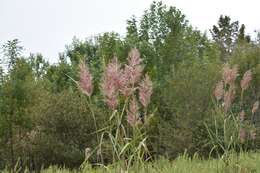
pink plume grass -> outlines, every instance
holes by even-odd
[[[144,79],[141,82],[139,86],[139,99],[142,105],[146,108],[150,102],[150,100],[152,93],[153,87],[152,82],[147,74]]]
[[[225,91],[224,98],[224,109],[226,113],[230,107],[231,107],[232,103],[235,98],[235,92],[236,94],[235,89],[235,88],[232,84],[232,86],[230,86],[228,91],[226,93]]]
[[[252,113],[253,114],[258,110],[259,106],[259,101],[257,101],[253,104]]]
[[[135,97],[133,97],[130,102],[128,111],[127,112],[127,121],[131,126],[135,126],[136,124],[140,123],[140,119],[139,110],[138,103]]]
[[[140,53],[138,49],[134,48],[129,52],[128,59],[128,65],[133,67],[141,64],[142,60],[140,57]]]
[[[80,76],[79,87],[81,88],[82,92],[88,96],[91,96],[93,91],[92,76],[87,65],[83,62],[81,62],[79,66],[80,70]]]
[[[143,67],[141,64],[142,60],[140,57],[140,54],[138,50],[134,48],[134,49],[131,50],[128,57],[128,64],[125,66],[124,71],[125,78],[128,80],[131,85],[135,85],[140,79],[142,75]]]
[[[223,81],[219,81],[216,85],[214,92],[214,95],[217,101],[221,100],[223,98],[224,92],[224,85]]]
[[[101,85],[101,90],[105,98],[105,101],[110,109],[115,110],[117,106],[118,102],[117,98],[118,92],[119,87],[120,89],[121,71],[121,66],[118,62],[116,57],[115,56],[107,66],[103,74]]]
[[[229,84],[230,85],[234,84],[235,81],[238,75],[238,66],[236,65],[232,68],[227,64],[225,64],[223,68],[223,79],[225,84]]]
[[[245,72],[241,81],[240,84],[242,90],[246,90],[249,86],[250,83],[252,79],[252,74],[251,70],[249,70]]]

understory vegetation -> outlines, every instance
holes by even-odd
[[[220,159],[210,159],[204,160],[200,158],[196,155],[189,157],[185,154],[181,156],[176,158],[175,160],[171,161],[169,159],[161,158],[153,162],[147,162],[140,166],[133,166],[127,171],[130,173],[144,173],[148,172],[155,173],[198,173],[196,172],[205,173],[219,173],[217,172],[224,173],[226,172],[231,173],[259,173],[260,169],[258,164],[260,160],[259,154],[254,153],[249,153],[245,154],[241,153],[239,157],[235,154],[229,156],[229,163],[228,165]],[[98,166],[87,164],[81,165],[81,167],[77,169],[70,169],[63,167],[56,166],[52,166],[48,168],[40,171],[43,173],[118,173],[123,173],[125,172],[122,168],[120,163],[113,163],[115,164],[104,166]],[[18,172],[20,171],[18,168],[14,171]],[[30,172],[27,168],[24,172]],[[5,170],[2,172],[5,173],[9,171]]]
[[[0,170],[18,172],[119,172],[203,172],[238,172],[243,173],[260,172],[260,167],[256,165],[260,162],[259,112],[260,82],[260,32],[255,38],[246,34],[245,26],[227,16],[222,15],[210,31],[211,37],[191,26],[182,12],[174,7],[167,7],[161,2],[154,2],[139,19],[134,16],[127,21],[127,33],[123,36],[110,31],[85,40],[74,39],[59,56],[58,64],[50,64],[40,53],[32,54],[28,57],[23,56],[21,42],[16,39],[8,41],[2,46],[3,58],[1,58],[0,77]]]

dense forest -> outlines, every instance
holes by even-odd
[[[15,39],[7,41],[1,47],[2,54],[0,72],[0,169],[10,169],[17,166],[31,170],[39,170],[53,165],[64,166],[68,168],[77,168],[85,161],[92,164],[110,164],[114,162],[123,160],[127,168],[134,163],[152,160],[163,157],[171,160],[185,153],[187,157],[195,154],[204,159],[211,157],[215,158],[225,156],[227,152],[255,151],[260,148],[259,126],[260,68],[260,33],[255,37],[246,34],[246,26],[237,21],[233,21],[230,16],[221,15],[215,25],[209,29],[209,34],[203,33],[192,26],[181,11],[174,7],[168,7],[161,2],[153,2],[140,18],[134,17],[128,19],[126,25],[127,31],[124,37],[114,32],[103,33],[85,40],[74,38],[59,55],[59,62],[55,64],[50,63],[40,53],[23,56],[22,40]]]

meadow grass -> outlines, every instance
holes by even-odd
[[[196,156],[190,157],[184,154],[176,159],[171,161],[165,158],[161,158],[156,160],[152,162],[147,162],[140,165],[132,165],[128,171],[126,171],[121,167],[122,163],[117,163],[105,166],[103,165],[92,166],[89,164],[84,164],[78,169],[73,169],[73,170],[60,167],[56,166],[52,166],[48,168],[41,171],[41,173],[127,173],[125,172],[132,173],[192,173],[260,173],[260,152],[250,153],[231,154],[228,158],[228,162],[224,162],[221,158],[219,159],[202,159]],[[7,170],[2,173],[8,172]],[[28,170],[24,172],[29,172]]]

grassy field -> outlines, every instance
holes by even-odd
[[[87,164],[82,165],[80,169],[71,170],[54,166],[48,168],[41,171],[43,173],[88,173],[127,173],[125,172],[134,173],[148,173],[146,172],[153,173],[260,173],[260,153],[243,153],[238,156],[234,154],[229,156],[228,158],[223,159],[212,159],[204,160],[199,158],[195,156],[193,158],[189,158],[185,155],[181,156],[174,161],[170,161],[166,159],[162,158],[157,160],[153,162],[146,163],[142,165],[136,166],[138,165],[134,165],[127,171],[125,171],[122,164],[118,163],[113,165],[105,166],[99,165],[94,168]],[[8,172],[7,170],[2,173]],[[29,172],[28,170],[24,172]]]

